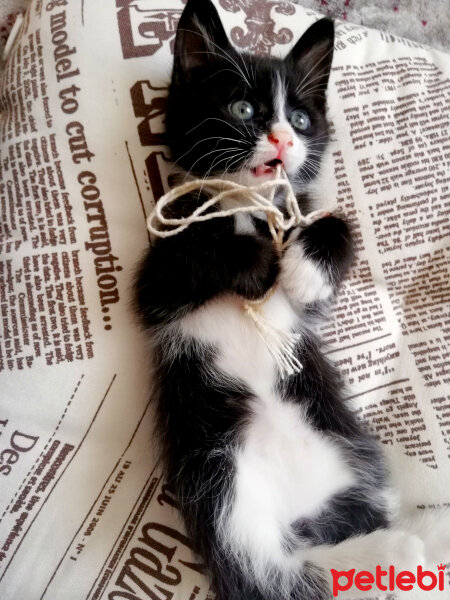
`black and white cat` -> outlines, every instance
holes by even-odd
[[[343,220],[330,215],[295,233],[293,242],[280,257],[273,244],[263,215],[222,218],[194,225],[174,237],[156,240],[142,265],[136,283],[137,307],[153,343],[153,377],[158,429],[168,480],[175,488],[189,536],[204,561],[219,600],[320,600],[330,597],[330,570],[373,569],[378,565],[416,566],[426,559],[444,561],[450,557],[439,554],[447,541],[431,542],[435,531],[426,520],[411,526],[391,526],[391,501],[385,466],[379,448],[356,419],[343,399],[342,384],[335,370],[320,353],[320,343],[309,326],[332,297],[353,257],[350,230]],[[284,60],[240,54],[230,44],[211,0],[189,0],[178,25],[166,123],[168,141],[175,164],[191,177],[225,177],[249,186],[274,177],[275,167],[281,162],[296,192],[303,213],[310,208],[304,187],[316,176],[327,139],[325,96],[333,54],[334,30],[332,22],[323,18],[308,29]],[[304,369],[284,379],[252,320],[242,310],[243,299],[261,299],[277,281],[278,287],[262,308],[273,326],[302,334],[295,352]],[[175,214],[189,213],[206,198],[204,192],[181,199]],[[342,598],[361,597],[364,593],[354,588],[340,594]]]

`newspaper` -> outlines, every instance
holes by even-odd
[[[155,2],[148,0],[33,0],[0,82],[0,192],[1,196],[0,277],[0,599],[5,600],[205,600],[213,597],[178,515],[173,492],[165,483],[152,442],[152,409],[148,377],[149,350],[130,308],[131,284],[136,265],[149,243],[145,220],[155,199],[168,189],[169,158],[164,142],[164,109],[177,21],[185,4],[180,0]],[[324,203],[335,202],[353,225],[359,256],[321,333],[329,344],[327,352],[348,382],[348,394],[386,451],[394,482],[406,506],[423,508],[450,503],[450,174],[450,62],[445,55],[385,33],[339,23],[329,95],[329,110],[333,139],[315,193]],[[251,52],[283,55],[318,15],[287,2],[220,0],[218,8],[234,45]]]

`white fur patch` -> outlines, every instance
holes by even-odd
[[[306,256],[300,243],[294,243],[286,250],[281,262],[281,267],[280,280],[284,290],[292,302],[297,303],[309,303],[327,299],[333,291],[327,276],[317,263]]]
[[[243,213],[238,213],[234,215],[235,228],[235,234],[252,234],[256,232],[255,227],[252,218],[249,214]]]
[[[286,559],[286,552],[283,547],[292,523],[299,519],[317,516],[331,496],[351,486],[356,480],[337,447],[320,433],[312,429],[297,405],[272,394],[256,398],[252,407],[252,416],[245,433],[245,440],[236,455],[236,476],[234,502],[223,531],[226,542],[231,548],[238,548],[245,555],[249,556],[254,569],[262,570],[261,577],[270,565],[282,566]]]
[[[186,336],[216,347],[218,352],[215,366],[224,374],[241,380],[256,394],[264,394],[271,392],[276,382],[276,364],[254,322],[244,311],[242,299],[232,295],[228,295],[212,300],[180,320],[181,331]],[[261,308],[262,313],[273,326],[285,331],[291,331],[295,329],[298,318],[282,290],[277,290],[264,304]]]
[[[279,76],[278,78],[276,100],[276,107],[277,119],[272,126],[272,131],[288,131],[292,136],[293,145],[285,150],[284,158],[284,167],[287,174],[292,175],[298,172],[298,171],[305,161],[308,153],[307,148],[306,141],[297,134],[286,117],[285,109],[286,103],[286,86]]]

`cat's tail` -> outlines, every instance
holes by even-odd
[[[404,597],[410,600],[443,600],[449,597],[450,587],[448,574],[443,571],[442,567],[450,562],[450,509],[424,511],[419,515],[397,521],[392,527],[377,530],[367,535],[355,536],[335,545],[327,545],[298,549],[293,558],[305,565],[311,565],[319,577],[326,582],[331,597],[343,600],[383,597],[387,593],[394,593],[400,598]],[[399,576],[402,571],[407,572]]]

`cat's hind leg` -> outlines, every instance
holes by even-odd
[[[336,545],[324,545],[298,549],[295,555],[304,565],[312,564],[324,578],[332,595],[343,600],[371,598],[381,593],[378,587],[372,586],[368,591],[354,585],[357,572],[366,571],[376,576],[377,567],[386,573],[391,564],[397,573],[404,570],[415,574],[419,566],[436,574],[437,565],[450,563],[450,509],[438,509],[399,520],[394,527],[379,529],[369,534],[352,537]],[[422,590],[416,584],[413,590],[402,592],[396,587],[395,592],[401,599],[408,593],[407,598],[413,600],[431,600],[438,591]]]
[[[416,571],[417,565],[423,565],[425,560],[425,546],[419,536],[401,530],[391,529],[381,529],[366,535],[352,537],[336,545],[322,546],[301,549],[296,552],[296,558],[301,560],[304,565],[313,565],[317,570],[318,575],[326,581],[330,595],[345,600],[371,598],[380,593],[378,588],[373,585],[369,589],[364,590],[356,586],[354,578],[358,572],[365,571],[375,574],[378,566],[385,572],[390,565],[394,565],[397,571],[404,570]]]

